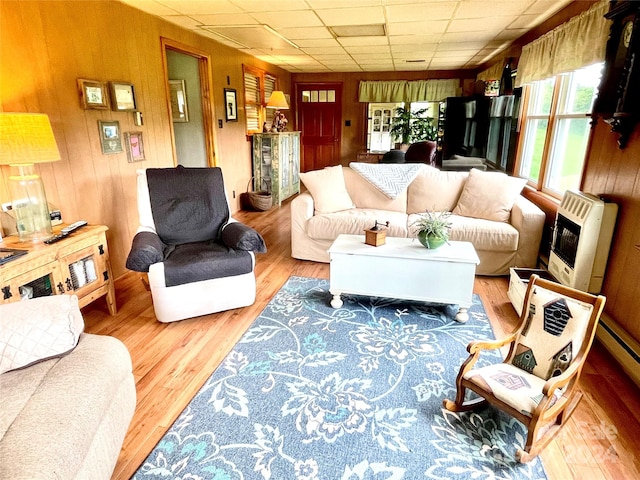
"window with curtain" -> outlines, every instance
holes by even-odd
[[[246,127],[249,134],[263,131],[263,123],[270,125],[272,121],[273,110],[265,108],[271,94],[276,88],[277,78],[257,68],[243,65],[245,110]]]
[[[590,116],[600,80],[603,63],[598,63],[591,66],[542,80],[533,82],[525,87],[525,101],[522,119],[521,146],[518,161],[518,174],[529,180],[530,185],[554,196],[561,197],[567,189],[579,189],[590,130]]]

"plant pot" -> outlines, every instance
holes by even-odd
[[[440,237],[427,235],[425,232],[418,232],[417,238],[423,246],[429,249],[435,249],[441,246],[446,243],[447,239]]]

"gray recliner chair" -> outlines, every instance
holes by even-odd
[[[126,265],[132,271],[147,272],[156,316],[160,322],[170,322],[250,305],[255,302],[256,286],[254,270],[255,262],[254,252],[265,253],[266,248],[263,238],[253,229],[231,218],[221,168],[187,168],[180,167],[138,170],[138,207],[140,226],[134,238]]]

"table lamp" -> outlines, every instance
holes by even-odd
[[[48,116],[44,114],[16,113],[0,113],[0,165],[9,165],[11,168],[8,181],[12,202],[12,209],[15,219],[20,241],[40,242],[52,235],[52,231],[49,210],[43,183],[33,164],[56,161],[61,159],[60,155]]]
[[[276,110],[274,114],[272,125],[272,129],[275,128],[279,132],[284,131],[288,121],[282,112],[279,111],[282,109],[290,109],[284,93],[281,91],[273,91],[266,106],[268,108],[275,108]]]

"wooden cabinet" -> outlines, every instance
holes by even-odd
[[[115,293],[106,239],[107,226],[87,225],[71,233],[68,237],[49,245],[42,243],[36,244],[21,242],[17,236],[6,237],[0,244],[0,248],[28,250],[27,254],[0,265],[0,304],[18,301],[22,299],[59,294],[74,294],[78,296],[80,308],[105,295],[108,308],[113,316],[116,312]],[[54,227],[54,234],[59,233],[63,226]]]
[[[267,191],[271,193],[274,205],[281,205],[282,201],[300,192],[300,132],[284,132],[280,133],[257,133],[253,135],[253,165],[254,191]]]
[[[361,152],[357,154],[356,161],[366,163],[380,163],[380,161],[384,155],[384,153],[374,152]]]

